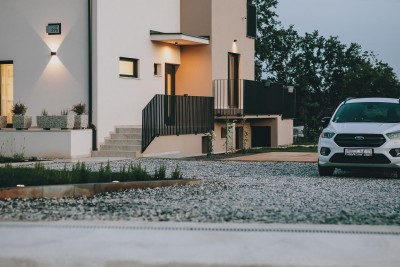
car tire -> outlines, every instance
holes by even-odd
[[[319,163],[318,165],[318,171],[320,176],[332,176],[334,172],[335,168],[333,167],[327,167],[321,166]]]

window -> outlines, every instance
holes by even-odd
[[[120,77],[133,78],[139,78],[139,73],[138,75],[139,67],[139,61],[138,59],[130,58],[120,57],[119,64],[119,75]]]
[[[154,76],[161,76],[161,64],[157,63],[154,63]]]
[[[14,70],[13,61],[0,61],[0,115],[7,116],[7,123],[11,123],[12,119],[12,110],[14,99]]]
[[[252,38],[256,38],[257,30],[257,10],[255,6],[247,4],[247,37]]]

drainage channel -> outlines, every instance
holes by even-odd
[[[117,230],[128,230],[151,231],[182,231],[205,232],[232,232],[265,233],[298,233],[327,234],[365,235],[391,235],[398,236],[400,235],[400,231],[384,231],[362,230],[345,230],[323,229],[313,229],[291,228],[290,229],[284,228],[276,228],[262,227],[258,228],[252,227],[211,227],[209,226],[205,227],[199,226],[195,227],[185,226],[146,226],[124,225],[120,226],[112,225],[97,225],[61,224],[19,223],[14,224],[8,223],[0,223],[0,227],[21,228],[27,228],[31,227],[38,228],[51,228],[82,229],[94,229]]]

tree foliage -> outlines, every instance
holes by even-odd
[[[400,83],[392,68],[387,64],[378,59],[374,53],[363,51],[360,45],[355,43],[348,45],[341,43],[338,37],[323,37],[317,30],[311,33],[306,33],[302,36],[295,30],[293,25],[286,28],[282,26],[275,11],[279,0],[249,0],[249,3],[257,7],[257,14],[256,67],[256,79],[267,79],[289,85],[295,85],[297,106],[295,123],[299,125],[305,125],[310,129],[317,129],[320,125],[320,117],[331,115],[339,103],[348,97],[400,97]]]

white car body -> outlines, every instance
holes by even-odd
[[[318,144],[318,160],[319,170],[321,175],[331,175],[335,168],[400,168],[400,124],[396,115],[391,117],[396,117],[392,122],[361,121],[357,122],[339,122],[339,117],[336,116],[340,108],[347,104],[362,103],[358,105],[372,106],[376,103],[392,103],[400,106],[399,99],[387,98],[359,98],[345,101],[341,103],[330,120],[328,125],[323,131],[320,136]],[[398,113],[397,106],[389,105],[393,107]],[[342,111],[343,117],[346,113]],[[391,115],[386,115],[388,119]],[[350,109],[348,105],[346,109]]]

